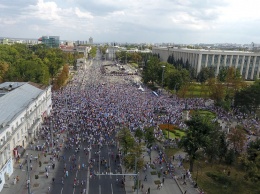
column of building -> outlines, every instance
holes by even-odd
[[[240,71],[241,76],[243,72],[243,68],[245,61],[245,55],[243,55],[241,66]]]
[[[198,55],[197,53],[197,75],[199,73],[201,69],[202,55],[200,52]]]
[[[224,67],[226,67],[227,55],[224,55]]]
[[[230,67],[232,67],[233,63],[233,55],[231,55],[230,60],[229,68]]]
[[[219,53],[218,57],[217,66],[216,73],[216,77],[219,73],[220,63],[221,55]]]
[[[209,66],[208,65],[208,56],[210,55],[206,54],[206,56],[205,67]]]
[[[245,79],[247,79],[248,75],[249,68],[251,60],[251,56],[248,56],[247,64],[246,69],[245,75]]]
[[[256,62],[257,56],[254,56],[253,65],[250,77],[251,80],[254,79],[254,75]]]

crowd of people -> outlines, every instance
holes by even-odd
[[[176,97],[170,98],[167,94],[155,95],[148,88],[144,87],[144,91],[140,91],[133,83],[133,81],[137,75],[113,76],[108,77],[102,74],[100,65],[95,66],[91,64],[83,66],[66,86],[60,90],[54,91],[52,97],[53,107],[51,116],[46,119],[41,131],[41,136],[46,139],[45,145],[47,153],[47,148],[52,150],[53,155],[52,162],[55,163],[55,159],[64,161],[64,177],[69,176],[69,172],[77,169],[89,167],[90,171],[95,164],[95,160],[91,158],[88,163],[78,164],[73,154],[70,158],[65,158],[60,154],[61,148],[70,149],[75,150],[75,156],[79,150],[83,150],[87,157],[92,145],[102,146],[104,144],[115,144],[115,140],[110,137],[116,133],[117,126],[124,126],[130,128],[133,132],[138,128],[143,129],[146,127],[156,127],[160,124],[169,122],[181,128],[186,128],[183,118],[183,110],[187,108],[190,109],[207,109],[216,112],[221,119],[226,120],[233,119],[231,115],[221,109],[216,108],[210,101],[200,98],[193,98],[183,99]],[[164,110],[166,114],[158,114],[156,110]],[[86,142],[90,146],[82,147],[82,142]],[[253,123],[259,125],[258,121],[252,120]],[[74,184],[78,183],[77,179]]]

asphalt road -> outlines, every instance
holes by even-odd
[[[115,137],[115,133],[108,138],[105,138],[104,145],[100,146],[96,145],[91,141],[80,142],[80,150],[77,154],[74,147],[70,149],[65,149],[61,155],[63,155],[64,159],[60,160],[57,166],[55,178],[50,193],[57,194],[76,194],[80,193],[101,194],[121,194],[125,193],[124,187],[122,187],[121,182],[122,176],[110,175],[112,173],[120,173],[121,169],[119,164],[120,162],[116,157],[117,149],[115,143],[111,143]],[[76,83],[72,83],[79,90],[87,90],[97,82],[100,81],[101,75],[98,71],[100,71],[100,67],[102,63],[99,59],[99,53],[95,60],[93,60],[90,66],[85,65],[78,71],[77,76],[78,78]],[[100,139],[100,134],[92,134],[95,139]],[[83,148],[91,148],[87,155]],[[95,176],[98,173],[104,174],[99,176]],[[67,170],[68,172],[68,176],[64,175]],[[71,96],[63,96],[66,98],[71,98]],[[73,119],[76,124],[78,119]],[[73,169],[73,165],[75,165],[76,169]],[[74,106],[69,108],[73,110]],[[48,177],[52,179],[54,177]],[[67,134],[69,139],[70,136]]]

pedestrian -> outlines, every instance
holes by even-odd
[[[48,172],[46,172],[46,178],[48,178]]]
[[[54,184],[55,182],[55,178],[53,176],[52,180]]]
[[[144,180],[145,181],[147,181],[147,175],[145,175]]]
[[[162,182],[164,185],[165,178],[163,176]]]
[[[48,190],[49,194],[51,189],[49,185]]]
[[[150,186],[147,191],[148,194],[150,194]]]

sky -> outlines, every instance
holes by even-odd
[[[151,0],[0,0],[0,37],[19,38],[38,38],[44,35],[51,36],[60,36],[61,40],[75,41],[76,40],[88,40],[91,36],[95,42],[142,43],[172,43],[179,44],[216,43],[234,43],[241,44],[260,43],[260,0]]]

